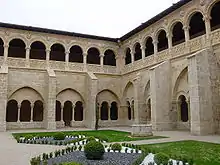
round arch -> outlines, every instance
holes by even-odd
[[[165,30],[164,29],[160,29],[157,34],[158,45],[157,43],[158,47],[158,52],[162,51],[166,49],[168,49],[168,43],[167,34]]]
[[[33,59],[46,60],[46,48],[45,44],[40,41],[34,41],[30,46],[30,59]]]
[[[146,48],[145,49],[145,57],[149,56],[154,54],[154,49],[153,38],[150,36],[149,36],[145,39],[145,43],[144,41],[145,45]]]
[[[173,23],[171,27],[172,41],[172,46],[174,46],[182,43],[185,42],[185,35],[182,22],[178,21],[177,21]]]
[[[90,64],[98,64],[99,66],[100,62],[100,53],[99,49],[95,47],[92,47],[88,49],[87,54],[87,63]]]
[[[12,99],[13,100],[9,100],[7,103],[6,112],[6,122],[17,122],[18,118],[18,103],[17,101]]]
[[[77,45],[74,45],[70,48],[69,53],[70,51],[69,56],[69,62],[72,62],[83,63],[83,51],[81,47]]]
[[[125,65],[130,64],[132,62],[132,58],[131,55],[132,57],[131,53],[131,49],[130,48],[126,48],[125,53]]]
[[[59,43],[57,43],[53,44],[50,48],[50,60],[55,61],[65,61],[65,47],[63,45]]]
[[[27,57],[26,56],[26,46],[25,42],[21,39],[20,38],[17,38],[10,40],[9,44],[8,53],[8,57],[23,58]]]
[[[104,65],[116,66],[116,59],[114,51],[110,49],[107,49],[104,54]]]
[[[142,59],[142,54],[141,45],[138,41],[136,44],[135,42],[134,49],[134,61],[138,61],[138,60]]]
[[[220,28],[220,22],[219,18],[220,10],[220,1],[219,0],[212,3],[211,4],[208,9],[208,13],[210,14],[208,14],[211,19],[210,18],[210,22],[211,30],[213,31]]]

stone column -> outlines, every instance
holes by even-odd
[[[50,56],[50,52],[51,50],[50,49],[46,49],[46,63],[48,68],[49,68],[49,64]]]
[[[71,52],[68,51],[66,52],[65,53],[65,70],[69,70],[69,53]]]
[[[172,33],[167,33],[168,44],[168,48],[170,52],[171,51],[172,45],[172,37],[173,37]]]
[[[134,52],[131,48],[130,54],[131,52],[131,61],[133,65],[134,62]]]
[[[211,27],[210,20],[211,20],[210,16],[207,16],[203,17],[203,19],[205,23],[206,37],[207,40],[209,40],[211,31]],[[208,46],[212,44],[211,43],[210,41]]]
[[[74,119],[75,113],[74,115],[75,109],[75,104],[73,104],[72,109],[72,122],[71,126],[74,126],[74,124],[73,124],[75,120]]]
[[[20,122],[20,115],[21,103],[19,103],[18,106],[18,118],[17,122],[21,123]]]
[[[104,55],[102,54],[98,57],[100,57],[100,64],[102,68],[104,64]]]
[[[146,46],[144,45],[141,46],[142,56],[142,60],[144,61],[145,56],[145,52]]]
[[[6,131],[6,110],[8,96],[7,98],[8,91],[7,88],[8,90],[8,68],[6,66],[2,66],[0,70],[0,106],[1,104],[0,109],[0,131]]]
[[[188,57],[189,66],[188,67],[189,94],[190,96],[190,106],[191,112],[190,110],[191,116],[191,133],[194,135],[204,135],[211,134],[215,133],[214,118],[214,110],[215,104],[212,102],[216,100],[216,96],[219,100],[219,94],[215,95],[215,91],[219,89],[214,85],[217,83],[216,77],[219,73],[219,67],[216,61],[217,61],[215,56],[213,55],[213,51],[210,49],[204,49],[204,50],[197,52],[194,54]]]
[[[8,63],[7,62],[8,53],[9,45],[5,44],[7,45],[4,45],[4,64]]]
[[[26,67],[30,67],[29,58],[30,60],[30,47],[26,47]]]
[[[154,50],[154,54],[157,54],[158,52],[158,40],[156,39],[153,40]]]
[[[83,53],[83,61],[84,67],[84,71],[87,71],[87,53]]]
[[[190,52],[189,43],[190,38],[189,31],[190,27],[189,26],[185,26],[183,27],[185,38],[185,48],[186,52],[184,53],[189,53]]]
[[[31,118],[30,122],[33,122],[33,113],[34,107],[34,103],[31,103]]]
[[[173,125],[171,124],[173,124],[170,120],[170,116],[169,116],[171,109],[171,86],[170,88],[171,80],[171,66],[170,61],[166,61],[150,69],[150,76],[151,104],[151,111],[152,109],[151,117],[153,130],[168,130],[172,129]]]
[[[64,103],[61,103],[61,122],[64,122],[63,117],[64,107]]]

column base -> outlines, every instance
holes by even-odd
[[[151,136],[153,135],[152,130],[152,125],[150,124],[133,124],[132,127],[132,136],[137,136],[142,137]]]
[[[48,122],[45,124],[45,128],[49,130],[55,130],[56,128],[56,122]]]

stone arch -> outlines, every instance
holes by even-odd
[[[109,116],[112,117],[110,116],[111,114],[111,109],[109,109],[112,102],[114,102],[118,104],[116,105],[120,104],[118,96],[113,92],[111,90],[105,89],[101,91],[97,94],[97,101],[101,106],[100,112],[101,120],[108,120]],[[116,115],[118,118],[118,112],[117,110],[117,114],[113,114]]]
[[[131,55],[132,57],[131,53],[131,49],[130,48],[126,48],[125,53],[125,65],[130,64],[132,62],[132,58]]]
[[[104,65],[116,66],[116,59],[114,51],[110,49],[107,49],[104,54]]]
[[[87,52],[87,63],[90,64],[100,64],[100,53],[99,49],[98,49],[95,47],[90,47]]]
[[[168,40],[166,31],[164,29],[160,29],[162,30],[159,30],[157,34],[158,48],[158,52],[162,51],[166,49],[168,49]]]
[[[198,8],[193,8],[189,11],[188,11],[183,20],[184,20],[183,23],[183,25],[188,26],[189,26],[190,22],[192,16],[197,12],[201,13],[203,16],[204,18],[204,14],[205,15],[203,11]]]
[[[20,121],[23,122],[30,122],[31,120],[31,102],[28,100],[24,100],[21,102],[20,113]]]
[[[25,42],[22,39],[18,38],[14,38],[16,39],[12,39],[9,43],[8,53],[8,57],[23,58],[27,57],[26,56],[26,46]]]
[[[40,100],[38,100],[34,102],[33,113],[33,121],[43,121],[44,106],[42,101]]]
[[[23,41],[25,45],[25,48],[28,47],[28,42],[26,38],[21,35],[17,34],[15,35],[13,35],[8,38],[6,38],[6,41],[8,41],[4,43],[7,45],[9,45],[10,42],[15,39],[18,39]]]
[[[148,36],[145,41],[144,44],[145,42],[145,55],[146,57],[154,54],[154,49],[153,38],[150,36]]]
[[[70,48],[69,53],[70,51],[69,56],[69,62],[72,62],[83,63],[83,51],[81,47],[77,45],[74,45]]]
[[[45,46],[46,50],[50,48],[50,46],[49,46],[47,41],[40,37],[34,37],[36,38],[32,38],[28,43],[27,47],[30,47],[33,43],[38,41],[39,42],[43,43]]]
[[[12,100],[13,99],[17,101],[19,105],[20,105],[23,100],[28,100],[32,103],[33,103],[38,100],[44,101],[42,96],[38,91],[33,88],[29,87],[25,86],[27,87],[23,87],[16,90],[8,97],[8,100]]]
[[[81,101],[77,101],[75,105],[74,112],[74,120],[77,121],[83,121],[84,120],[83,113],[83,109],[84,111],[83,107],[83,103]]]
[[[134,87],[133,83],[129,81],[126,85],[123,91],[123,101],[126,106],[127,104],[128,116],[128,120],[134,119],[134,110],[135,112],[134,107]]]
[[[0,38],[0,56],[4,56],[4,42],[2,38]]]
[[[172,46],[178,45],[179,44],[185,42],[185,35],[182,22],[178,21],[177,21],[173,23],[171,27],[171,33],[169,34],[172,34]]]
[[[71,101],[68,100],[64,102],[63,111],[63,120],[65,124],[65,126],[71,126],[71,122],[73,119],[72,120],[73,112],[73,105]]]
[[[192,39],[202,35],[206,33],[205,24],[204,19],[203,21],[204,15],[205,14],[201,11],[197,9],[193,9],[187,16],[186,18],[187,18],[186,22],[186,26],[189,27],[189,33],[190,39]]]
[[[113,120],[118,120],[118,106],[117,102],[113,101],[111,104],[110,111],[110,119]]]
[[[68,89],[64,89],[59,92],[58,93],[56,97],[58,101],[60,101],[63,106],[64,104],[64,102],[67,101],[67,97],[69,101],[70,100],[74,103],[78,101],[82,101],[84,105],[85,103],[85,102],[82,96],[78,91],[71,88],[66,88]]]
[[[220,28],[220,22],[219,18],[220,12],[220,1],[218,1],[220,0],[216,1],[213,3],[211,5],[208,9],[208,13],[210,14],[208,14],[211,19],[210,22],[211,29],[212,31]]]
[[[18,118],[18,103],[17,101],[12,99],[13,100],[9,100],[7,103],[6,112],[6,122],[17,122]]]
[[[177,78],[175,82],[174,88],[173,91],[173,99],[176,100],[177,98],[178,93],[181,91],[185,92],[183,93],[188,93],[188,89],[189,91],[188,86],[188,67],[185,67],[180,73]]]
[[[53,44],[50,48],[50,60],[57,61],[65,61],[65,48],[62,44],[58,43]]]
[[[46,45],[40,41],[34,41],[30,46],[30,59],[33,59],[46,60]]]
[[[138,60],[142,59],[142,55],[141,44],[138,42],[134,44],[134,61],[138,61]]]
[[[108,102],[104,101],[101,103],[100,115],[100,119],[103,120],[108,120],[109,117],[108,112],[109,107]]]

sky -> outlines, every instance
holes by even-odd
[[[118,38],[122,36],[161,12],[172,5],[174,3],[178,2],[178,0],[0,0],[1,7],[0,14],[0,22],[16,24],[39,27],[66,31],[87,34],[109,37]]]

